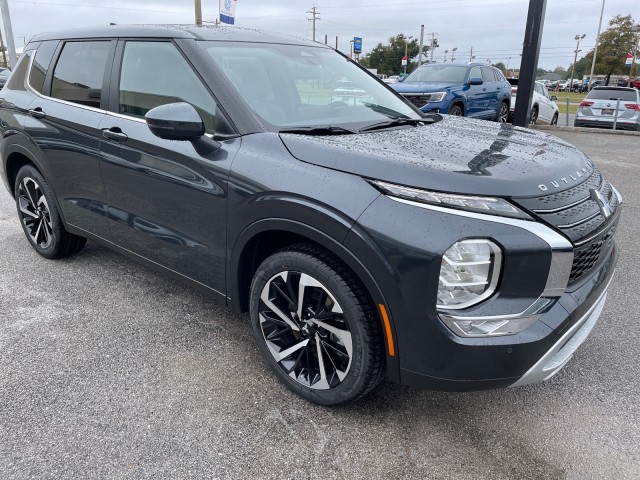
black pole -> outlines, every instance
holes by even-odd
[[[524,127],[529,124],[531,102],[534,89],[538,63],[542,33],[546,9],[547,0],[529,0],[529,5],[527,21],[523,45],[523,49],[517,95],[517,106],[512,124],[519,126]]]

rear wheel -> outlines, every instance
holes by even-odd
[[[509,106],[506,102],[502,102],[497,112],[495,120],[500,123],[507,123],[509,120],[510,113],[509,112]]]
[[[557,125],[558,123],[558,113],[555,113],[551,121],[551,125]]]
[[[34,249],[44,257],[52,259],[66,257],[81,250],[86,243],[86,239],[69,233],[65,230],[56,206],[53,192],[38,170],[29,164],[19,170],[16,180],[15,189],[16,206],[24,233]]]
[[[381,382],[384,375],[383,350],[379,325],[368,298],[358,280],[330,253],[317,247],[301,244],[276,252],[260,265],[252,282],[250,308],[252,327],[257,344],[265,360],[282,382],[291,390],[306,399],[322,405],[337,405],[351,402],[365,395]]]
[[[538,111],[537,107],[534,107],[531,112],[530,121],[529,123],[531,124],[535,124],[538,118]]]
[[[449,110],[448,114],[454,116],[464,116],[464,114],[463,110],[461,106],[457,104],[451,106]]]

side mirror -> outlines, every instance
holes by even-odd
[[[555,95],[553,95],[550,97],[551,101],[557,101],[558,99],[559,98]]]
[[[195,108],[190,104],[183,102],[162,105],[149,110],[145,116],[145,119],[149,129],[154,135],[162,139],[171,140],[193,140],[203,136],[205,132],[205,126],[200,116]]]
[[[473,86],[480,85],[484,84],[482,78],[478,77],[472,77],[474,78],[470,78],[468,83]]]

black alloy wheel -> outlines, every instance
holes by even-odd
[[[265,260],[260,266],[252,283],[251,294],[251,319],[256,341],[266,361],[285,385],[306,399],[322,405],[338,405],[358,399],[379,384],[383,377],[383,349],[378,321],[362,288],[350,272],[327,251],[308,245],[298,245],[278,252]]]
[[[530,122],[528,123],[532,124],[536,124],[536,123],[538,116],[538,111],[537,107],[534,107],[531,112]]]
[[[69,233],[65,229],[58,212],[55,202],[53,192],[38,170],[29,164],[20,169],[17,176],[15,186],[15,197],[17,210],[25,235],[35,250],[41,255],[47,258],[61,258],[80,251],[86,243],[86,239]]]
[[[499,109],[496,117],[496,121],[500,123],[508,123],[510,113],[508,104],[506,102],[502,102]]]
[[[463,112],[462,108],[459,105],[455,104],[457,105],[453,105],[449,110],[448,114],[454,116],[463,116]]]

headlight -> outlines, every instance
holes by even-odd
[[[461,309],[477,304],[490,296],[495,292],[500,275],[502,260],[502,253],[500,248],[492,241],[485,239],[471,239],[457,242],[448,249],[443,256],[440,271],[437,298],[437,307],[444,309]]]
[[[532,219],[529,215],[504,199],[498,198],[450,194],[417,189],[393,184],[376,180],[370,182],[384,193],[391,196],[424,203],[465,210],[488,214],[525,219]]]
[[[434,103],[443,101],[447,94],[447,92],[435,92],[433,93],[424,93],[423,96],[427,102],[428,103]]]

